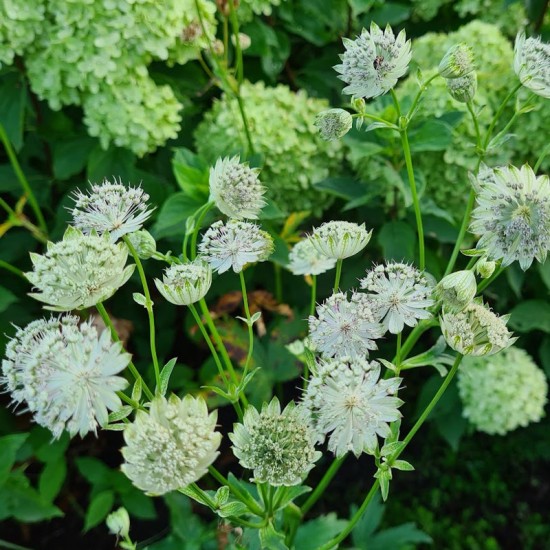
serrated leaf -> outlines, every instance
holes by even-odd
[[[214,502],[219,506],[225,505],[224,504],[228,501],[230,494],[230,490],[228,486],[221,486],[216,492],[214,498]]]
[[[178,358],[173,358],[166,363],[162,369],[160,375],[160,388],[158,388],[159,393],[164,396],[167,390],[170,378],[172,372]]]
[[[388,499],[391,475],[389,470],[382,471],[380,470],[376,473],[379,473],[378,477],[382,499],[384,502]]]
[[[394,468],[401,471],[414,471],[415,469],[413,465],[408,462],[403,460],[397,460],[392,463],[392,468]]]
[[[278,509],[283,509],[290,503],[300,496],[312,491],[311,487],[300,485],[296,486],[279,488],[284,492],[283,496],[278,499]]]
[[[289,550],[285,543],[285,538],[283,534],[277,532],[271,522],[267,527],[260,529],[259,534],[261,546],[263,548],[271,550]]]
[[[239,501],[235,501],[225,504],[221,505],[216,512],[220,517],[239,517],[244,515],[249,514],[248,507],[243,503]]]
[[[124,405],[126,406],[123,406],[117,411],[110,413],[108,417],[109,423],[118,421],[128,417],[132,412],[134,408],[128,405]]]
[[[404,446],[404,442],[394,441],[396,442],[387,443],[383,446],[380,452],[381,456],[386,457],[397,453],[401,451]]]

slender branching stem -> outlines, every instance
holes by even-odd
[[[333,287],[333,291],[338,293],[339,288],[342,270],[343,258],[342,260],[341,258],[337,260],[336,266],[335,279]]]

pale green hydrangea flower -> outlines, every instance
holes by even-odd
[[[288,269],[295,275],[319,275],[334,268],[336,264],[336,259],[327,257],[323,254],[314,246],[310,237],[308,237],[299,242],[294,245],[289,254],[289,260]]]
[[[192,261],[182,264],[175,264],[167,268],[164,272],[162,281],[155,279],[155,285],[164,298],[171,303],[177,305],[190,305],[202,299],[207,293],[212,283],[212,270],[209,264],[199,257]]]
[[[359,225],[355,223],[344,221],[331,221],[323,223],[321,226],[315,228],[309,238],[313,246],[322,254],[328,258],[335,259],[345,259],[358,253],[366,247],[372,235],[372,231],[367,231],[364,223]]]

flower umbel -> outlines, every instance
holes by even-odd
[[[523,85],[538,95],[545,98],[550,98],[550,44],[543,43],[540,38],[526,38],[525,33],[521,32],[517,35],[515,43],[514,70]]]
[[[97,427],[106,425],[108,421],[108,410],[117,411],[122,405],[116,392],[125,388],[128,381],[117,375],[130,363],[130,355],[124,352],[120,343],[112,341],[108,329],[100,335],[90,321],[79,324],[79,317],[68,315],[33,321],[23,329],[19,328],[15,336],[6,346],[6,359],[2,361],[3,383],[11,394],[14,403],[25,403],[37,423],[49,429],[57,439],[65,429],[73,436],[78,433],[83,436],[90,432],[96,433]]]
[[[126,446],[121,449],[125,461],[121,469],[134,485],[148,494],[159,495],[187,486],[202,477],[219,454],[217,450],[221,441],[221,434],[215,431],[217,416],[216,410],[209,415],[205,400],[187,395],[181,400],[173,394],[168,400],[158,395],[152,400],[150,412],[138,411],[135,420],[124,429],[124,437]]]
[[[289,262],[288,269],[295,275],[318,275],[334,268],[336,263],[336,259],[327,257],[323,254],[314,246],[310,237],[309,237],[295,244],[289,254]]]
[[[234,431],[229,436],[233,444],[233,451],[242,467],[253,470],[253,481],[259,483],[266,482],[274,486],[291,486],[300,484],[322,454],[315,450],[314,442],[315,438],[305,410],[291,402],[282,411],[278,400],[275,396],[269,404],[264,403],[260,413],[251,405],[246,410],[242,424],[238,423],[234,425]]]
[[[217,221],[206,231],[200,244],[199,249],[205,260],[211,265],[213,270],[222,273],[232,268],[235,273],[241,272],[245,264],[264,261],[272,254],[274,245],[271,236],[253,223],[230,220],[225,224],[221,221]]]
[[[66,311],[90,307],[111,297],[130,277],[136,265],[125,266],[128,255],[128,249],[124,243],[113,244],[107,232],[101,238],[94,232],[86,236],[76,228],[68,227],[61,242],[49,243],[45,255],[30,253],[34,271],[25,274],[27,278],[40,292],[32,292],[30,296],[49,305],[45,308],[56,311]]]
[[[372,229],[369,233],[365,228],[365,224],[359,225],[355,223],[343,221],[332,221],[321,224],[323,225],[314,229],[310,238],[313,245],[319,252],[328,258],[336,259],[343,259],[354,255],[361,251],[369,243],[372,233]]]
[[[164,297],[168,301],[176,305],[188,305],[197,302],[207,294],[212,282],[212,270],[209,264],[205,262],[202,258],[198,257],[194,261],[181,264],[175,264],[167,268],[164,273],[162,281],[155,279],[155,283],[159,291]]]
[[[379,363],[358,359],[343,358],[338,360],[317,363],[303,397],[303,404],[310,414],[318,441],[322,442],[329,436],[328,449],[339,458],[351,450],[357,457],[363,452],[373,453],[378,444],[377,435],[385,439],[392,433],[388,424],[402,418],[398,409],[404,401],[395,396],[403,379],[395,377],[387,380],[379,380],[381,370]]]
[[[383,32],[373,21],[368,32],[365,28],[355,40],[344,38],[343,42],[346,49],[345,53],[340,56],[342,63],[334,67],[339,74],[339,78],[348,84],[343,90],[343,93],[362,98],[373,98],[386,93],[395,86],[399,78],[406,73],[411,57],[411,43],[406,40],[405,31],[401,31],[396,38],[389,25]]]
[[[341,138],[348,133],[352,126],[353,122],[352,116],[347,110],[336,108],[323,111],[316,116],[314,124],[318,128],[322,138],[328,141],[336,140]]]

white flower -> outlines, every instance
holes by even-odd
[[[217,416],[216,410],[209,414],[205,401],[201,397],[195,398],[187,394],[183,400],[172,394],[168,400],[158,394],[152,401],[149,413],[140,410],[136,414],[135,420],[124,429],[124,437],[126,446],[121,449],[125,461],[121,469],[134,485],[148,494],[159,495],[188,486],[206,474],[208,468],[219,455],[218,449],[221,441],[221,434],[215,431]]]
[[[545,98],[550,98],[550,44],[541,42],[540,38],[527,38],[522,31],[516,36],[514,63],[514,70],[523,85],[538,95]]]
[[[450,78],[446,80],[447,89],[452,98],[461,103],[468,103],[473,100],[477,91],[477,76],[476,72],[472,72],[464,76],[457,78]]]
[[[181,264],[175,264],[167,268],[164,273],[162,283],[159,279],[155,279],[155,283],[159,291],[164,297],[168,301],[176,305],[188,305],[197,302],[205,296],[211,286],[212,280],[212,270],[209,264],[205,262],[202,258],[198,257],[194,261]]]
[[[367,272],[367,276],[361,280],[361,288],[373,293],[368,295],[377,319],[381,320],[385,330],[395,334],[401,333],[405,325],[414,327],[420,319],[429,319],[431,314],[427,309],[434,305],[435,301],[431,298],[433,286],[425,275],[410,265],[394,262],[389,262],[385,265],[379,265]]]
[[[152,213],[147,204],[149,197],[140,187],[126,187],[119,179],[119,183],[111,183],[106,179],[100,184],[91,184],[91,191],[86,194],[79,190],[74,193],[75,206],[71,211],[73,218],[73,225],[81,230],[85,235],[95,231],[100,235],[106,232],[110,234],[111,240],[115,242],[124,235],[139,230]]]
[[[343,42],[346,49],[345,53],[340,56],[342,63],[334,67],[339,74],[339,78],[349,85],[343,89],[343,93],[361,98],[373,98],[386,93],[395,86],[399,78],[406,74],[411,57],[411,43],[406,40],[405,31],[401,31],[396,38],[388,25],[384,32],[372,21],[369,33],[365,28],[355,40],[344,38]]]
[[[279,400],[275,396],[269,404],[264,403],[260,413],[252,406],[247,407],[242,423],[234,424],[234,431],[229,436],[233,444],[233,452],[242,467],[253,470],[254,477],[252,481],[259,483],[266,482],[273,486],[291,486],[300,484],[322,454],[315,450],[314,441],[315,437],[305,410],[301,407],[296,407],[294,402],[290,402],[281,413]]]
[[[446,311],[457,312],[463,310],[474,298],[477,292],[477,284],[475,276],[473,272],[469,270],[461,270],[446,276],[437,284],[434,291],[434,295]]]
[[[473,301],[464,310],[456,313],[444,310],[440,319],[441,330],[448,345],[456,351],[464,355],[480,356],[485,355],[492,355],[512,345],[517,339],[508,331],[506,324],[510,316],[498,316],[480,301]]]
[[[496,168],[492,171],[484,166],[476,178],[471,179],[477,194],[477,204],[472,213],[471,232],[481,235],[476,248],[486,251],[486,255],[489,260],[502,260],[502,266],[507,266],[517,259],[523,271],[528,269],[535,258],[543,264],[550,248],[550,181],[548,176],[537,176],[527,164],[520,169],[513,166]]]
[[[31,293],[30,296],[49,305],[45,308],[56,311],[66,311],[90,307],[111,297],[121,286],[125,284],[133,272],[135,265],[125,266],[128,255],[128,249],[124,243],[113,244],[107,233],[100,237],[94,232],[89,235],[84,235],[77,229],[70,227],[64,233],[63,240],[57,243],[48,243],[47,250],[43,256],[35,253],[30,254],[34,270],[25,274],[27,278],[40,292]]]
[[[321,137],[327,141],[339,139],[348,133],[352,126],[353,122],[352,116],[347,110],[336,108],[323,111],[316,116],[314,124],[319,130]]]
[[[370,362],[358,359],[343,358],[337,361],[319,362],[314,369],[303,398],[303,404],[310,413],[313,425],[319,442],[323,442],[328,435],[328,449],[339,458],[351,450],[357,457],[363,452],[373,453],[378,443],[377,435],[385,439],[392,433],[388,424],[402,418],[398,408],[404,402],[395,396],[402,379],[398,377],[380,381],[380,366],[376,361]]]
[[[235,273],[241,272],[246,263],[266,261],[273,251],[273,241],[270,235],[254,224],[230,219],[225,225],[222,221],[217,221],[206,231],[200,244],[199,249],[205,260],[211,265],[213,270],[222,273],[232,268]]]
[[[336,263],[336,259],[329,258],[320,252],[313,244],[311,238],[308,237],[295,245],[289,253],[289,262],[288,269],[295,275],[318,275],[334,268]]]
[[[522,349],[511,347],[491,357],[476,358],[472,357],[465,358],[458,372],[458,388],[460,397],[463,403],[463,414],[478,430],[486,433],[503,435],[519,427],[524,427],[533,422],[538,422],[544,415],[544,408],[547,402],[548,385],[545,373],[540,369],[529,355]]]
[[[316,308],[317,316],[309,316],[309,338],[314,347],[326,358],[348,356],[352,358],[363,358],[368,355],[369,351],[377,349],[375,339],[382,337],[384,330],[381,324],[377,322],[366,295],[355,292],[349,302],[345,293],[339,292],[331,296]]]
[[[258,180],[259,169],[250,168],[247,163],[240,163],[239,156],[231,158],[218,159],[214,167],[210,169],[209,183],[210,189],[210,200],[214,201],[218,209],[224,214],[231,218],[238,219],[246,218],[257,219],[260,212],[266,203],[263,197],[266,189]]]
[[[16,404],[25,403],[37,423],[49,429],[57,439],[65,429],[73,436],[78,433],[83,436],[90,432],[96,433],[97,427],[106,425],[108,421],[108,410],[117,411],[122,405],[116,392],[125,388],[128,381],[117,375],[130,363],[130,355],[124,352],[120,343],[112,341],[108,330],[104,330],[100,337],[91,322],[84,322],[79,327],[79,317],[67,315],[57,318],[43,319],[32,322],[23,329],[19,328],[15,336],[6,346],[6,359],[2,361],[3,381]]]
[[[475,70],[474,55],[472,48],[468,45],[464,43],[460,43],[451,46],[439,64],[438,71],[441,76],[447,79],[455,79],[463,77],[471,73]]]
[[[343,221],[331,221],[322,224],[320,227],[314,228],[312,235],[309,237],[314,247],[322,254],[328,258],[337,259],[343,259],[354,255],[361,251],[369,243],[372,233],[372,229],[369,233],[365,228],[365,223],[359,225],[355,223]]]

